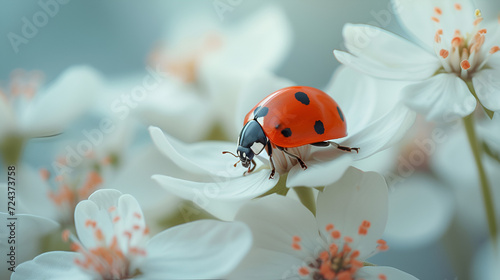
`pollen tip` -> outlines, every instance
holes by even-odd
[[[353,242],[353,238],[349,236],[345,236],[344,239],[345,242],[348,243],[352,243]]]
[[[341,237],[341,235],[340,231],[336,230],[335,230],[331,232],[331,236],[335,239],[337,239]]]
[[[141,219],[141,217],[142,217],[140,213],[136,212],[135,211],[133,215],[135,215],[133,216],[139,219]]]
[[[62,232],[62,238],[64,242],[67,242],[69,239],[70,234],[70,230],[66,229]]]
[[[292,245],[291,245],[293,249],[298,251],[302,249],[301,248],[300,244],[296,243],[292,243]]]
[[[334,229],[334,225],[330,223],[331,224],[327,224],[325,228],[326,231],[328,232]]]
[[[462,8],[461,4],[457,3],[456,4],[455,2],[454,7],[456,10],[461,10]]]
[[[115,223],[119,221],[120,220],[120,216],[115,216],[113,219],[113,223]]]
[[[378,277],[380,280],[387,280],[387,276],[384,274],[379,274]]]
[[[434,10],[435,13],[439,15],[442,15],[442,11],[439,7],[435,7]]]
[[[116,210],[116,206],[112,206],[108,208],[108,212],[110,212],[110,213]]]
[[[292,237],[294,243],[295,242],[300,242],[301,240],[302,239],[298,236],[296,235]]]
[[[441,49],[439,53],[440,56],[445,59],[448,57],[449,53],[449,51],[444,49]]]
[[[494,46],[490,49],[489,53],[492,54],[496,53],[496,52],[500,51],[500,47],[498,46]]]
[[[470,69],[471,66],[469,61],[467,60],[463,60],[460,64],[460,65],[463,70],[467,70]]]
[[[481,9],[476,9],[474,12],[475,16],[477,17],[481,17],[482,15],[481,11],[479,10]]]
[[[50,175],[50,171],[49,171],[45,168],[41,168],[39,172],[40,172],[40,174],[41,178],[45,181],[49,180],[51,173]]]
[[[433,16],[432,18],[431,16],[431,20],[437,23],[441,22],[440,21],[439,18]]]
[[[298,271],[301,276],[305,276],[309,275],[309,269],[305,267],[300,267]]]

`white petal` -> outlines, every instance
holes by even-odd
[[[157,126],[183,141],[192,142],[198,141],[206,137],[215,120],[211,109],[210,102],[199,89],[189,84],[181,84],[168,80],[164,80],[160,86],[143,101],[139,103],[137,107],[133,111],[143,122],[149,125]],[[121,108],[128,109],[123,105],[116,108]]]
[[[53,201],[49,199],[48,194],[50,187],[47,183],[41,179],[40,175],[27,165],[23,165],[18,168],[17,172],[19,176],[17,179],[18,188],[16,190],[17,201],[16,209],[17,213],[31,214],[55,220],[58,220],[59,216],[58,210]],[[0,209],[7,209],[7,200],[0,200]],[[7,184],[0,184],[0,191],[5,187],[5,194],[7,191]]]
[[[426,119],[430,121],[439,121],[450,122],[462,117],[469,115],[476,107],[476,100],[470,92],[465,82],[454,74],[439,74],[429,79],[413,84],[409,85],[402,90],[405,97],[405,103],[411,108],[418,112],[426,115]]]
[[[376,77],[388,79],[403,80],[419,80],[427,78],[433,75],[440,66],[440,62],[435,55],[404,39],[396,35],[374,26],[346,24],[344,27],[343,32],[346,48],[352,55],[347,54],[339,51],[333,51],[339,61],[360,71]]]
[[[258,172],[253,172],[249,175],[232,178],[226,177],[219,177],[213,176],[211,182],[198,182],[190,180],[184,180],[172,177],[160,175],[154,175],[152,178],[168,191],[184,199],[192,201],[215,216],[225,220],[232,219],[236,213],[233,211],[238,209],[242,203],[263,194],[276,185],[280,176],[276,174],[274,179],[269,179],[269,170],[265,169]],[[228,211],[227,207],[234,210]]]
[[[416,174],[394,187],[393,191],[389,193],[389,215],[386,229],[384,236],[390,244],[400,248],[410,248],[422,247],[438,240],[445,232],[454,214],[454,204],[452,198],[452,193],[446,191],[445,187],[430,177],[424,175]]]
[[[295,279],[298,277],[298,269],[303,265],[304,261],[294,256],[283,253],[259,248],[253,249],[241,263],[242,264],[226,278],[232,280],[243,280],[266,279],[282,279],[280,280]]]
[[[6,220],[12,216],[10,216],[6,213],[0,213],[1,220],[7,222],[4,226],[6,230],[0,230],[0,251],[4,254],[10,253],[10,246],[16,246],[15,250],[15,263],[18,264],[32,259],[37,255],[41,253],[41,246],[42,238],[49,233],[53,233],[59,228],[59,224],[52,220],[38,216],[23,214],[17,214],[16,216],[17,220]],[[10,265],[7,261],[7,257],[5,257],[0,265],[0,268],[3,276],[7,277],[9,272],[8,268]],[[16,244],[20,244],[21,245],[9,244],[8,242],[11,231],[10,226],[10,222],[15,222],[15,227],[14,232]],[[0,279],[4,279],[1,275],[0,278]]]
[[[353,153],[353,155],[356,160],[365,158],[385,149],[400,141],[414,122],[416,117],[415,113],[402,104],[396,106],[384,116],[376,120],[359,132],[351,134],[344,140],[340,142],[342,145],[350,147],[360,147],[359,153]]]
[[[324,160],[311,160],[306,162],[308,168],[306,170],[302,169],[300,165],[295,165],[288,173],[286,184],[288,188],[300,186],[315,187],[327,185],[337,181],[344,173],[353,161],[353,157],[351,154],[347,154],[343,152],[339,152],[340,155]],[[314,157],[321,157],[320,152],[315,152]],[[334,149],[333,147],[327,147],[325,149]],[[325,151],[325,153],[332,154],[328,151]]]
[[[473,76],[473,84],[476,94],[480,101],[483,106],[490,110],[495,111],[500,111],[500,82],[498,78],[500,75],[500,69],[483,69]]]
[[[233,165],[236,159],[228,155],[223,155],[221,151],[229,151],[234,150],[236,145],[232,143],[211,141],[201,142],[194,144],[184,144],[163,133],[158,127],[150,127],[149,131],[153,141],[163,155],[167,157],[181,168],[198,177],[197,178],[205,176],[240,177],[244,170],[240,168],[235,168]]]
[[[275,6],[269,6],[253,14],[240,24],[234,26],[226,31],[228,46],[219,52],[220,60],[229,65],[239,68],[244,68],[246,72],[257,72],[263,70],[275,70],[288,55],[291,48],[292,35],[293,33],[290,25],[282,9]],[[266,42],[264,43],[256,43],[257,42]]]
[[[472,271],[473,279],[497,279],[500,275],[500,258],[494,250],[495,246],[489,239],[489,242],[485,242],[478,250],[476,250],[472,267]],[[498,236],[496,242],[500,242],[500,236]]]
[[[443,29],[444,33],[452,35],[456,29],[461,30],[463,34],[470,32],[473,26],[475,8],[470,0],[425,0],[421,1],[405,0],[392,0],[394,12],[396,12],[397,18],[409,34],[423,46],[426,46],[429,50],[433,50],[434,40],[434,35],[439,28]],[[442,10],[442,16],[438,16],[440,23],[436,24],[431,18],[437,16],[434,10],[435,6]],[[457,11],[454,6],[455,2],[462,6],[461,11]]]
[[[87,220],[96,221],[97,225],[102,231],[105,237],[110,240],[114,232],[112,220],[109,211],[110,207],[117,206],[121,193],[116,190],[102,189],[95,192],[86,200],[79,202],[75,209],[75,225],[78,237],[81,243],[88,248],[92,248],[97,245],[93,228],[86,225]]]
[[[12,280],[27,280],[31,279],[42,280],[64,280],[68,279],[83,280],[90,280],[95,279],[93,275],[84,273],[74,262],[75,258],[82,257],[80,254],[72,252],[64,252],[54,251],[46,253],[40,255],[31,261],[26,262],[21,264],[16,268],[16,272],[11,277]]]
[[[76,66],[67,70],[57,79],[55,83],[46,90],[45,95],[43,92],[36,96],[23,116],[22,123],[25,133],[33,137],[38,137],[56,134],[62,132],[68,124],[79,116],[95,101],[94,98],[102,88],[100,75],[94,70],[86,66]]]
[[[377,240],[381,237],[386,225],[388,196],[387,184],[382,176],[373,172],[363,172],[351,167],[346,172],[340,180],[333,184],[325,187],[324,191],[318,195],[317,206],[317,215],[318,225],[323,234],[327,235],[325,228],[327,224],[333,224],[335,228],[341,232],[342,236],[349,236],[354,239],[354,243],[352,247],[357,249],[361,252],[360,259],[364,259],[375,249]],[[358,236],[358,229],[364,220],[370,221],[371,225],[366,236]]]
[[[417,278],[407,273],[397,269],[391,267],[377,266],[363,266],[356,274],[356,278],[361,278],[367,280],[379,280],[381,274],[385,275],[387,280],[418,280]]]
[[[207,279],[222,278],[232,271],[249,251],[252,243],[251,233],[247,226],[241,223],[232,223],[209,220],[202,220],[177,226],[162,232],[151,239],[146,248],[148,254],[147,259],[141,268],[145,278],[150,279]]]
[[[241,208],[235,219],[246,223],[251,228],[254,238],[254,247],[280,252],[291,255],[303,260],[313,257],[318,250],[326,248],[319,236],[315,218],[313,214],[299,202],[293,199],[274,194],[250,202]],[[299,250],[293,249],[292,245],[294,235],[301,238],[300,245],[303,249]]]

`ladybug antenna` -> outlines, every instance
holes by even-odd
[[[222,154],[229,154],[233,155],[233,156],[238,158],[240,156],[238,156],[233,153],[229,151],[223,151]]]

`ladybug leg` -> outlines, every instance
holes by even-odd
[[[250,166],[249,166],[247,171],[245,171],[243,175],[245,176],[250,173],[254,171],[256,167],[256,162],[252,159]],[[253,163],[253,167],[252,165]]]
[[[266,150],[269,156],[270,163],[271,167],[271,172],[269,178],[269,179],[273,179],[275,174],[275,168],[274,163],[272,157],[272,150],[271,143],[272,142],[268,141],[266,146]]]
[[[298,156],[287,151],[287,149],[282,147],[276,147],[281,151],[282,151],[289,156],[296,159],[304,170],[307,169],[307,166],[302,159]]]
[[[355,153],[359,153],[359,149],[360,149],[359,147],[351,148],[353,147],[342,146],[334,142],[328,141],[327,141],[329,144],[335,147],[340,150],[345,151],[352,152],[353,150],[357,152]]]

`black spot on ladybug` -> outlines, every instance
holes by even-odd
[[[254,111],[254,117],[255,119],[266,116],[267,115],[269,110],[268,107],[264,107],[258,106]]]
[[[343,122],[344,122],[344,117],[342,112],[340,108],[337,106],[337,110],[340,117]]]
[[[310,101],[309,98],[306,93],[302,92],[296,92],[295,94],[295,98],[300,102],[305,105],[309,105]]]
[[[281,131],[281,132],[284,137],[290,137],[292,134],[292,130],[291,132],[290,128],[286,128]]]
[[[325,130],[324,127],[323,123],[319,120],[315,122],[314,128],[316,133],[319,134],[323,134]]]

